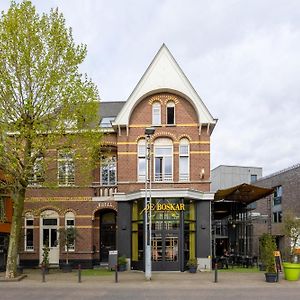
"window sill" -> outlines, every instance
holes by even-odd
[[[176,127],[178,125],[174,124],[166,124],[166,127]]]

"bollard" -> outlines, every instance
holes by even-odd
[[[43,264],[41,269],[42,273],[42,281],[43,283],[46,282],[45,275],[45,267]]]
[[[79,283],[83,282],[81,280],[81,264],[79,264],[78,267],[78,283]]]
[[[115,265],[115,283],[118,283],[118,267],[119,266]]]
[[[216,284],[218,281],[218,274],[217,269],[218,271],[217,263],[217,259],[215,263],[215,269],[214,267],[215,272],[214,273],[215,276],[214,281]]]

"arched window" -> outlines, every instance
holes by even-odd
[[[25,222],[24,243],[24,250],[28,252],[30,251],[34,251],[33,235],[34,229],[34,218],[32,214],[30,213],[26,213],[25,216]]]
[[[113,157],[107,157],[102,159],[101,162],[101,174],[100,172],[101,180],[101,185],[116,185],[116,167],[117,165],[116,160],[116,156],[111,156]]]
[[[140,141],[139,139],[137,146],[138,160],[137,164],[138,168],[137,172],[138,174],[138,181],[144,182],[145,181],[146,171],[145,154],[146,156],[146,146],[145,139],[141,139]]]
[[[175,123],[175,103],[173,101],[169,101],[167,104],[166,119],[167,117],[167,125],[174,125]]]
[[[65,229],[67,230],[69,228],[75,228],[75,216],[73,212],[67,212],[65,215]],[[75,238],[69,245],[69,251],[75,251]],[[72,234],[70,234],[71,238],[75,236]]]
[[[157,181],[172,181],[173,179],[173,143],[171,139],[167,138],[160,138],[155,140],[154,145],[154,157],[155,155],[154,164],[154,180]]]
[[[186,138],[184,138],[180,140],[179,149],[179,181],[189,181],[189,140]]]
[[[152,125],[156,126],[161,125],[161,104],[158,102],[154,102],[152,105]]]

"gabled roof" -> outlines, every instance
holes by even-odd
[[[116,117],[121,110],[125,103],[125,101],[121,101],[105,102],[103,101],[99,103],[99,110],[98,114],[101,118],[108,117]]]
[[[168,91],[181,95],[191,102],[195,109],[198,115],[199,123],[206,124],[216,124],[216,120],[212,116],[203,102],[185,75],[168,49],[165,44],[163,44],[131,94],[113,124],[120,125],[128,125],[130,116],[134,108],[145,96],[159,92]]]

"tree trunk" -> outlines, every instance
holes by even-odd
[[[8,253],[7,260],[6,273],[5,277],[8,279],[11,278],[15,278],[17,275],[17,263],[18,251],[20,242],[20,238],[22,226],[22,215],[24,206],[25,194],[25,188],[21,187],[13,196],[14,205],[13,214],[11,228],[9,243]]]

